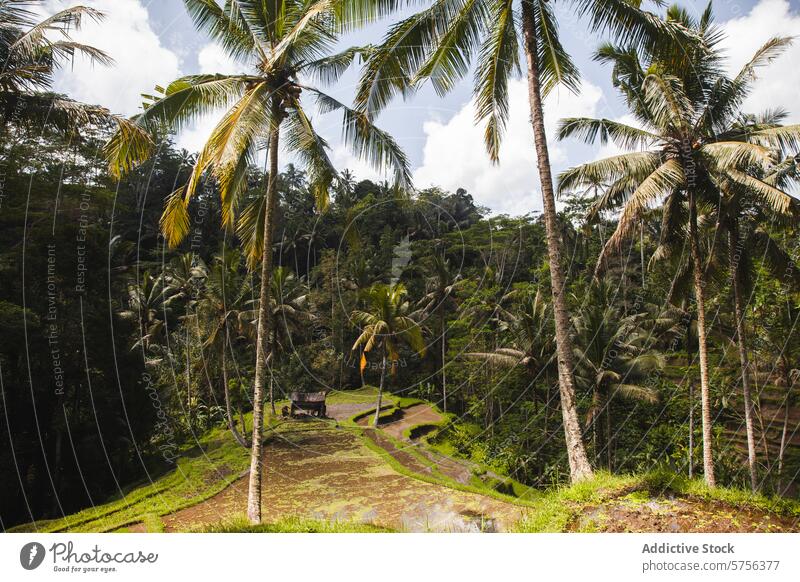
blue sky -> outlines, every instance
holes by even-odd
[[[483,150],[482,127],[474,127],[469,77],[444,99],[439,98],[427,87],[407,102],[396,101],[378,120],[381,127],[391,132],[408,153],[415,171],[415,185],[420,188],[435,184],[451,190],[463,186],[481,203],[498,213],[522,214],[540,208],[531,130],[528,121],[526,90],[521,80],[511,83],[511,117],[499,166],[490,165]],[[236,72],[247,67],[231,62],[209,39],[194,30],[181,0],[82,0],[108,14],[104,26],[88,25],[76,37],[108,51],[117,61],[116,69],[93,68],[81,61],[58,77],[58,89],[83,101],[98,103],[120,113],[133,114],[138,109],[142,92],[150,92],[155,84],[164,84],[181,75],[203,72]],[[591,61],[591,55],[603,38],[586,33],[584,24],[571,13],[569,1],[558,1],[557,5],[562,39],[581,70],[583,81],[580,93],[573,95],[562,89],[550,96],[546,103],[547,126],[551,132],[560,117],[579,115],[625,119],[626,110],[610,85],[610,70]],[[800,36],[800,0],[719,0],[713,4],[717,22],[729,34],[725,44],[732,73],[764,42],[772,36]],[[764,71],[746,106],[751,112],[779,106],[789,109],[792,121],[800,124],[800,38],[792,48]],[[380,177],[340,145],[338,116],[315,117],[320,132],[332,143],[332,158],[340,169],[348,167],[361,177]],[[551,143],[555,171],[616,152],[613,146],[590,147],[574,143]],[[198,149],[215,122],[210,118],[183,132],[177,141],[189,149]],[[378,42],[391,20],[386,20],[343,39],[345,45]],[[330,92],[349,103],[358,71],[352,69]],[[698,15],[705,7],[706,2],[686,0],[680,4]],[[49,0],[48,9],[76,3],[68,0]]]

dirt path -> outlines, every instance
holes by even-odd
[[[333,428],[327,423],[313,422],[297,422],[297,427],[283,432],[265,446],[265,483],[263,497],[264,519],[268,521],[287,515],[294,515],[319,519],[366,522],[404,531],[505,531],[522,517],[524,508],[489,497],[455,490],[401,475],[392,470],[381,457],[366,447],[357,435],[347,429]],[[207,501],[163,517],[167,531],[183,530],[220,521],[242,513],[246,505],[247,478],[243,478]]]

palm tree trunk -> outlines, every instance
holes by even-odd
[[[387,362],[386,361],[385,346],[383,349],[384,352],[382,357],[381,372],[378,397],[377,399],[376,410],[373,422],[373,426],[377,428],[379,420],[380,412],[382,404],[382,398],[384,386],[386,367]]]
[[[644,239],[644,219],[642,219],[640,225],[640,252],[641,270],[642,288],[645,289],[646,287],[646,267],[645,262]]]
[[[607,395],[604,401],[605,429],[605,440],[606,452],[607,468],[610,473],[613,469],[613,462],[612,451],[613,437],[611,429],[612,428],[611,411],[611,397]]]
[[[546,393],[544,407],[544,418],[543,429],[544,437],[545,441],[549,440],[548,427],[549,429],[550,407],[551,395],[552,387],[549,376],[549,372],[545,371],[545,377]]]
[[[186,369],[187,391],[187,404],[188,418],[190,430],[192,430],[193,424],[192,420],[193,420],[191,396],[191,387],[190,364],[189,339],[189,327],[186,325],[186,342],[185,346],[186,356]]]
[[[273,102],[273,113],[277,121],[275,128],[271,130],[269,140],[269,155],[270,167],[264,223],[264,246],[262,256],[260,292],[256,347],[256,360],[253,399],[253,423],[250,473],[248,493],[247,514],[251,523],[256,524],[261,522],[262,451],[263,392],[269,348],[270,312],[269,306],[272,266],[272,252],[271,243],[274,226],[274,213],[277,198],[278,148],[280,125],[279,117],[281,113],[279,103],[276,98]]]
[[[596,383],[593,388],[590,426],[587,426],[587,430],[591,427],[592,441],[592,446],[595,464],[599,465],[599,451],[598,430],[597,425],[601,407],[600,398],[600,394]]]
[[[781,370],[786,390],[786,395],[784,401],[784,417],[780,445],[778,453],[777,482],[777,487],[776,492],[780,495],[784,494],[783,487],[783,478],[784,458],[786,449],[789,423],[790,394],[792,386],[788,363],[782,355],[780,362]]]
[[[688,380],[689,388],[688,386],[689,402],[689,424],[688,461],[688,473],[689,479],[693,479],[694,467],[694,385],[691,379]]]
[[[274,377],[271,372],[269,383],[269,395],[271,410],[272,415],[276,415],[275,403],[274,392]]]
[[[228,425],[229,429],[237,442],[246,449],[251,446],[238,431],[233,416],[232,407],[228,382],[227,367],[227,357],[226,353],[229,342],[229,331],[226,322],[225,327],[225,338],[222,353],[221,361],[223,381],[223,391],[225,400]],[[242,430],[246,430],[243,423]]]
[[[445,364],[446,366],[446,332],[444,315],[440,313],[441,343],[441,365],[442,387],[442,402],[443,412],[447,414],[447,398],[446,375]]]
[[[752,378],[754,382],[751,390],[754,418],[758,421],[760,429],[760,442],[762,446],[764,463],[766,466],[770,466],[769,445],[761,411],[761,395],[765,385],[759,386],[758,376],[760,375],[757,354],[753,354],[755,356],[750,364],[753,371]],[[754,329],[754,334],[757,334],[757,330]]]
[[[698,334],[698,349],[700,364],[701,402],[701,412],[703,435],[703,455],[704,473],[706,484],[710,487],[715,487],[714,463],[712,453],[712,425],[710,405],[710,395],[706,333],[703,271],[699,246],[697,222],[697,209],[693,189],[689,187],[690,225],[690,242],[693,265],[693,274],[697,308]]]
[[[729,233],[729,256],[731,283],[733,291],[737,341],[742,377],[742,386],[745,411],[745,420],[748,454],[748,466],[750,475],[751,489],[755,493],[758,488],[756,468],[756,448],[753,421],[753,405],[751,397],[749,366],[745,332],[744,313],[742,304],[741,289],[739,282],[739,251],[738,220],[735,219],[730,226]]]
[[[570,335],[570,320],[566,304],[564,275],[561,266],[554,192],[544,122],[544,116],[539,76],[538,53],[538,44],[533,8],[529,0],[522,0],[522,25],[527,66],[528,90],[538,169],[541,184],[547,239],[553,301],[558,362],[560,394],[566,445],[572,482],[592,477],[592,469],[586,453],[577,412],[575,392],[573,350]]]
[[[277,345],[277,330],[273,329],[271,336],[271,344],[272,348],[267,360],[269,372],[269,397],[271,412],[273,416],[276,415],[274,388],[274,372],[277,367],[275,346]]]
[[[691,344],[692,340],[691,333],[691,314],[685,300],[683,306],[686,310],[687,319],[685,339],[686,343],[686,354],[687,372],[686,376],[687,380],[688,390],[689,414],[688,419],[688,477],[692,480],[694,473],[694,410],[695,406],[694,393],[694,383],[688,371],[692,364],[693,358],[692,359]]]

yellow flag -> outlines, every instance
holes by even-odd
[[[364,353],[362,351],[360,362],[360,372],[364,373],[363,372],[366,367],[367,363],[367,361]]]

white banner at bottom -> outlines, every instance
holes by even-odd
[[[352,581],[366,578],[382,582],[444,580],[472,581],[503,580],[523,581],[546,580],[695,580],[800,581],[800,534],[313,534],[0,534],[0,580],[90,580],[127,581],[181,579],[191,582],[195,580],[301,580]]]

